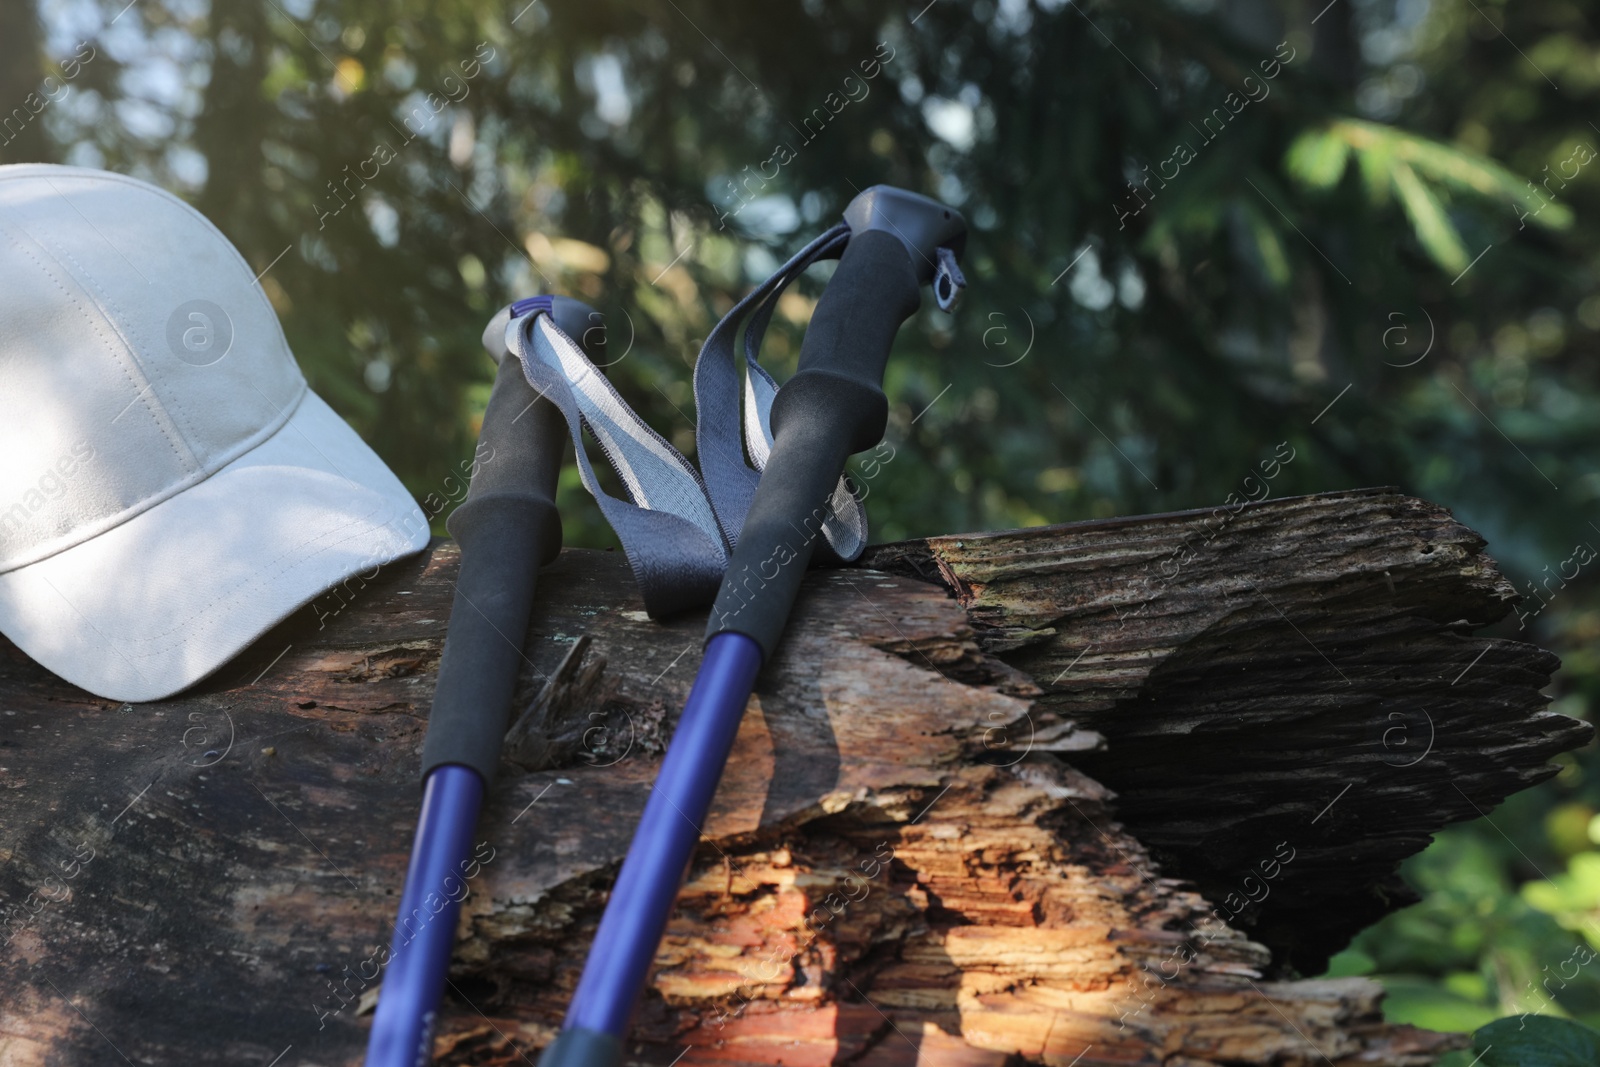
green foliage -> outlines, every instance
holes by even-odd
[[[1351,948],[1333,959],[1330,975],[1364,974],[1378,977],[1387,988],[1386,1012],[1390,1018],[1436,1029],[1471,1031],[1502,1015],[1535,1013],[1600,1025],[1600,947],[1593,947],[1600,930],[1600,857],[1593,785],[1573,761],[1566,772],[1542,793],[1521,794],[1486,820],[1449,829],[1428,850],[1405,865],[1405,876],[1424,895],[1421,903],[1391,915],[1358,937]]]
[[[1455,227],[1447,217],[1443,204],[1418,178],[1409,166],[1397,160],[1392,163],[1391,178],[1419,240],[1432,258],[1445,270],[1464,271],[1469,261],[1467,252]]]
[[[1481,1062],[1487,1067],[1591,1067],[1600,1061],[1600,1032],[1570,1021],[1546,1016],[1532,1015],[1520,1019],[1510,1018],[1498,1020],[1479,1029],[1474,1036],[1474,1049],[1481,1054]]]
[[[1336,185],[1344,174],[1351,149],[1350,142],[1331,129],[1310,129],[1301,134],[1291,145],[1285,161],[1287,168],[1291,174],[1313,189],[1327,190]]]
[[[1487,157],[1376,123],[1345,119],[1299,134],[1284,157],[1287,171],[1309,189],[1328,190],[1337,185],[1345,172],[1348,158],[1354,153],[1370,201],[1377,207],[1388,202],[1391,191],[1397,194],[1420,245],[1442,270],[1455,274],[1466,269],[1471,258],[1443,197],[1452,189],[1477,196],[1491,204],[1521,205],[1528,197],[1527,183]],[[1556,202],[1537,212],[1537,200],[1525,209],[1535,224],[1555,231],[1570,228],[1575,220],[1570,208]]]
[[[1595,924],[1600,915],[1600,852],[1583,852],[1572,857],[1566,872],[1548,881],[1542,880],[1526,883],[1521,888],[1521,896],[1531,906],[1554,917],[1563,928],[1578,932],[1587,938],[1591,944],[1600,945],[1600,931]]]

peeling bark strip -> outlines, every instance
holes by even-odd
[[[998,1065],[1013,1056],[1053,1065],[1425,1065],[1462,1040],[1383,1023],[1375,982],[1288,980],[1383,908],[1395,861],[1425,845],[1428,832],[1548,775],[1549,756],[1588,740],[1589,727],[1546,711],[1539,691],[1556,661],[1533,646],[1469,636],[1507,611],[1514,596],[1474,536],[1433,505],[1375,490],[1259,504],[1220,522],[1198,512],[885,545],[862,567],[812,574],[781,652],[763,674],[640,1015],[636,1061],[664,1064]],[[0,923],[0,1066],[99,1062],[358,1065],[416,815],[418,754],[457,566],[449,543],[375,576],[331,618],[307,608],[181,700],[116,706],[71,689],[0,643]],[[521,1064],[553,1035],[700,656],[702,619],[649,622],[619,555],[571,550],[544,572],[520,693],[517,763],[506,762],[485,818],[436,1052],[446,1064]]]

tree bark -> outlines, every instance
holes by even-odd
[[[54,155],[41,116],[51,103],[41,90],[47,74],[38,12],[32,3],[0,4],[0,164],[51,161]],[[52,93],[61,93],[58,82],[48,87]]]
[[[903,543],[875,549],[859,566],[811,574],[784,645],[762,675],[639,1015],[631,1052],[640,1064],[999,1064],[1014,1056],[1053,1065],[1426,1064],[1465,1040],[1383,1022],[1378,984],[1367,979],[1299,980],[1358,928],[1398,904],[1394,867],[1438,829],[1553,773],[1550,756],[1589,740],[1589,726],[1544,710],[1554,657],[1526,643],[1471,637],[1516,600],[1476,536],[1435,506],[1378,489],[1249,505],[1235,514],[1185,513]],[[0,962],[0,1066],[68,1062],[359,1064],[416,816],[418,755],[458,559],[450,542],[428,552],[319,598],[205,683],[169,702],[120,707],[66,686],[7,646],[0,660],[1,895],[10,946]],[[527,1063],[554,1033],[699,657],[703,619],[647,620],[620,555],[571,549],[543,573],[519,699],[526,709],[487,809],[436,1049],[442,1063]]]

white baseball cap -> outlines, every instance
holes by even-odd
[[[224,236],[193,208],[155,186],[109,172],[49,165],[0,165],[0,632],[57,675],[104,698],[133,702],[163,699],[211,673],[277,622],[337,583],[425,546],[429,525],[411,496],[371,449],[307,386],[254,272]]]

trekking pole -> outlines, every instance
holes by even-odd
[[[626,1034],[760,668],[778,645],[848,455],[876,446],[886,428],[888,405],[881,385],[896,330],[920,306],[920,285],[933,282],[940,307],[950,308],[964,283],[955,259],[966,241],[961,215],[931,199],[880,185],[856,196],[844,213],[851,234],[804,337],[797,371],[777,393],[771,409],[772,448],[711,613],[702,663],[603,915],[560,1034],[541,1057],[540,1067],[615,1067],[622,1062]]]
[[[568,429],[562,413],[530,387],[517,358],[502,356],[482,424],[468,494],[446,523],[461,552],[460,568],[422,755],[423,794],[420,815],[365,1061],[366,1067],[419,1067],[431,1061],[434,1022],[446,980],[480,807],[495,771],[508,723],[539,568],[559,555],[562,529],[554,501]],[[546,313],[569,336],[590,341],[591,353],[603,344],[597,313],[576,300],[557,296],[521,300],[509,309],[511,319]],[[485,333],[485,346],[504,354],[507,316],[502,312]]]

